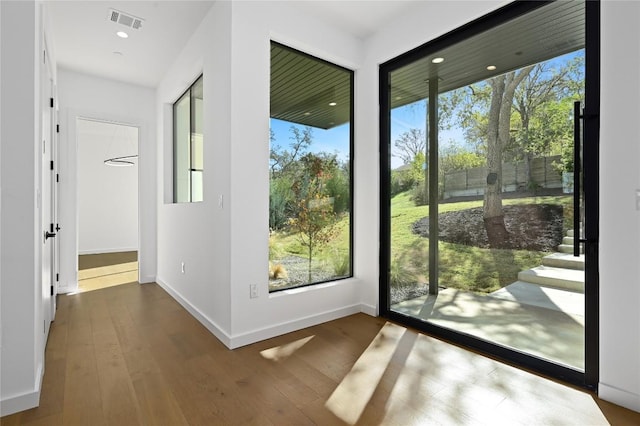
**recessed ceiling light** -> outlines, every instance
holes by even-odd
[[[113,54],[117,56],[121,56],[122,58],[123,54],[123,53],[119,51],[114,51]]]
[[[330,101],[329,106],[335,106],[338,104],[335,102],[331,102]]]
[[[437,64],[444,62],[444,58],[440,57],[435,57],[437,58],[432,59],[432,63]]]
[[[490,65],[486,67],[487,70],[492,71],[497,69],[498,68],[494,65]]]
[[[395,100],[401,100],[402,98],[402,96],[397,96],[396,95]]]
[[[311,113],[309,112],[305,112],[304,115],[307,116],[311,115]]]
[[[121,38],[128,38],[128,34],[126,32],[122,31],[118,31],[117,33],[116,31],[116,35],[120,37]]]

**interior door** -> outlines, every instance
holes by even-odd
[[[52,320],[55,318],[58,289],[60,278],[60,239],[59,235],[61,230],[58,214],[59,190],[59,133],[58,116],[57,93],[55,83],[51,81],[52,96],[54,100],[54,106],[51,112],[51,142],[53,167],[51,171],[51,206],[52,210],[51,215],[54,226],[54,233],[57,233],[53,243],[52,252],[52,281],[51,316]]]
[[[44,333],[48,334],[50,323],[53,319],[55,311],[54,282],[54,261],[55,239],[56,235],[54,217],[53,197],[54,173],[53,126],[54,99],[52,75],[46,51],[44,49],[42,58],[43,62],[41,77],[42,88],[41,93],[41,103],[42,107],[41,116],[42,156],[41,169],[41,207],[42,253],[41,261],[42,273],[42,286]]]

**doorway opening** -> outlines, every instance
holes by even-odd
[[[133,126],[90,119],[78,118],[76,125],[78,148],[78,293],[139,281],[138,260],[139,229],[138,216],[138,145],[139,129]]]

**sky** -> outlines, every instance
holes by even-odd
[[[312,128],[313,142],[309,149],[310,152],[318,153],[320,152],[333,153],[338,153],[338,160],[345,163],[349,158],[349,149],[350,125],[348,123],[326,130],[319,128]],[[283,149],[289,149],[292,139],[291,126],[296,127],[302,130],[305,126],[296,124],[289,122],[276,119],[270,119],[270,127],[274,134],[275,138],[275,144],[280,146]]]

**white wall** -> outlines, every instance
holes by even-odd
[[[165,195],[159,208],[158,265],[158,282],[176,297],[228,346],[235,347],[340,316],[361,311],[359,292],[362,283],[357,278],[273,295],[268,294],[268,199],[270,38],[352,69],[359,67],[362,46],[359,40],[290,9],[283,3],[221,2],[216,3],[158,89],[159,134],[164,147],[160,162],[165,169],[159,173],[160,187]],[[169,106],[204,69],[205,162],[204,171],[205,202],[196,204],[170,204],[171,127],[162,120],[170,121]],[[249,299],[249,284],[258,284],[259,298]],[[356,276],[366,265],[355,263]],[[365,212],[356,205],[356,220]],[[180,262],[185,262],[185,274],[180,273]],[[370,244],[356,236],[356,244]],[[217,202],[223,196],[222,208]],[[373,313],[375,306],[367,309]]]
[[[138,127],[80,119],[76,122],[78,148],[78,254],[85,254],[136,251],[138,243],[138,159],[130,159],[134,165],[123,167],[108,166],[103,162],[108,158],[137,155],[138,135]]]
[[[75,255],[78,242],[77,145],[76,122],[77,118],[86,118],[119,123],[134,126],[139,129],[139,161],[138,165],[139,193],[139,278],[141,282],[151,282],[155,280],[156,270],[156,201],[157,197],[156,174],[156,118],[154,112],[155,93],[152,89],[91,76],[63,69],[58,69],[58,87],[60,111],[60,191],[59,195],[61,231],[59,235],[61,248],[60,283],[60,291],[73,291],[77,286],[77,259]]]
[[[229,344],[230,334],[230,244],[229,173],[231,80],[230,57],[231,2],[216,2],[160,84],[156,94],[156,104],[158,143],[161,148],[158,153],[158,191],[162,194],[158,199],[158,259],[157,282],[167,290],[225,344]],[[203,73],[204,121],[203,175],[204,201],[196,203],[172,204],[172,105],[178,97]],[[218,197],[223,195],[222,209],[218,204]],[[185,263],[185,274],[181,273],[181,262]]]
[[[636,208],[636,192],[640,187],[640,131],[638,127],[640,88],[640,29],[637,24],[640,20],[640,2],[603,1],[602,6],[601,62],[600,203],[600,374],[599,395],[603,398],[640,412],[640,215]]]
[[[233,346],[240,345],[362,310],[376,312],[373,306],[361,306],[359,294],[362,283],[359,276],[368,265],[354,261],[355,278],[268,295],[268,257],[269,155],[270,39],[356,71],[361,67],[363,45],[359,39],[322,23],[282,2],[236,2],[233,7],[232,21],[231,142],[231,304]],[[371,243],[365,233],[355,232],[354,247],[362,247]],[[357,198],[354,207],[354,223],[357,223],[369,213],[359,205]],[[260,298],[249,299],[249,284],[257,284]],[[357,98],[355,108],[360,108]]]
[[[37,405],[44,368],[43,362],[44,346],[42,290],[41,285],[41,213],[39,204],[41,151],[40,130],[40,57],[42,42],[40,5],[35,2],[4,2],[0,3],[1,15],[0,32],[1,78],[0,84],[1,98],[1,181],[5,183],[2,188],[0,239],[2,269],[0,278],[2,338],[0,352],[0,414],[5,415]]]

